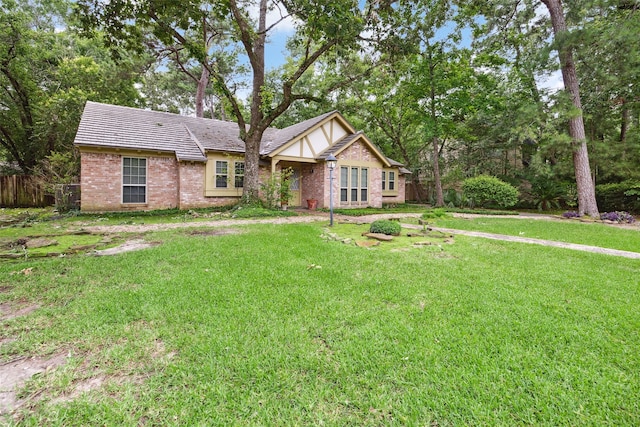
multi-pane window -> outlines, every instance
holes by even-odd
[[[235,163],[234,161],[234,187],[237,188],[243,188],[244,184],[244,180],[245,166],[244,162],[240,161],[236,161]]]
[[[146,203],[146,158],[141,158],[123,157],[123,169],[122,180],[123,186],[122,190],[123,196],[123,203]]]
[[[368,168],[342,166],[340,169],[340,201],[345,203],[368,202]]]
[[[216,161],[215,172],[215,188],[228,188],[228,161]]]
[[[347,167],[341,167],[340,170],[340,201],[343,202],[347,202],[348,200],[348,180],[349,168]]]
[[[383,171],[382,172],[382,191],[388,193],[397,191],[396,188],[397,184],[396,183],[396,171],[390,170]]]
[[[367,202],[368,200],[368,169],[366,168],[361,168],[360,173],[361,171],[360,190],[361,194],[360,201],[363,202]]]
[[[350,197],[351,201],[356,201],[358,200],[359,176],[359,168],[355,167],[352,167],[351,170],[350,193]]]

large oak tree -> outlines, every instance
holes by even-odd
[[[154,0],[114,0],[107,2],[92,0],[79,0],[77,9],[86,29],[100,29],[106,32],[110,46],[142,46],[152,38],[166,45],[174,45],[180,54],[197,60],[212,82],[213,86],[227,101],[238,125],[239,137],[245,144],[245,175],[243,203],[252,203],[258,200],[259,184],[258,166],[260,144],[265,130],[296,101],[318,99],[314,94],[306,93],[295,85],[316,61],[338,50],[346,52],[369,48],[382,31],[386,33],[390,29],[380,23],[385,16],[394,12],[386,2],[374,1],[361,7],[357,1],[298,0],[294,1],[248,0],[169,2]],[[294,23],[295,31],[290,42],[296,49],[289,57],[289,67],[284,68],[278,79],[277,93],[273,93],[273,86],[267,86],[265,55],[267,42],[277,27],[285,21]],[[243,76],[225,74],[220,68],[218,62],[208,60],[211,46],[207,41],[213,27],[212,22],[226,22],[228,26],[227,41],[239,48],[241,55],[240,62],[247,64],[247,74]],[[248,84],[250,94],[246,100],[234,89],[243,82]],[[248,108],[244,108],[243,102],[249,103]]]

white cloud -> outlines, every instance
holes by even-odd
[[[268,4],[268,9],[266,22],[267,28],[274,24],[278,24],[270,31],[274,32],[291,33],[295,31],[294,19],[290,16],[282,3],[278,1],[270,1]],[[257,20],[259,16],[259,5],[257,2],[250,5],[249,12],[251,18]]]
[[[554,93],[564,89],[564,84],[560,70],[557,70],[552,73],[553,74],[540,76],[536,77],[536,81],[539,88],[547,91],[550,93]]]

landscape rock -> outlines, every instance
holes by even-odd
[[[391,241],[393,240],[393,236],[388,235],[379,233],[363,233],[363,236],[367,237],[381,241]]]
[[[53,246],[58,245],[58,242],[54,240],[51,240],[43,238],[38,238],[34,239],[31,239],[26,242],[26,246],[28,249],[32,249]]]
[[[379,241],[371,240],[367,240],[369,241],[357,241],[355,242],[358,247],[362,247],[369,248],[381,245]]]

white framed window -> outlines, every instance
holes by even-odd
[[[245,181],[245,162],[241,157],[215,153],[217,154],[209,154],[205,168],[204,197],[241,197]]]
[[[397,195],[398,190],[397,189],[397,170],[383,170],[381,178],[382,178],[381,183],[382,187],[383,195]]]
[[[244,184],[245,164],[243,161],[235,161],[234,164],[234,187],[237,188],[243,188]]]
[[[368,181],[369,179],[368,168],[364,167],[344,166],[340,166],[340,201],[343,203],[349,203],[349,204],[368,201]]]
[[[215,188],[228,188],[228,161],[221,161],[219,160],[215,162]]]
[[[340,168],[340,201],[343,202],[348,202],[348,180],[349,168],[344,166]]]
[[[360,171],[361,175],[360,186],[360,201],[363,202],[367,202],[368,200],[368,168],[361,168]]]
[[[123,157],[122,166],[122,203],[146,203],[147,165],[147,158]]]

